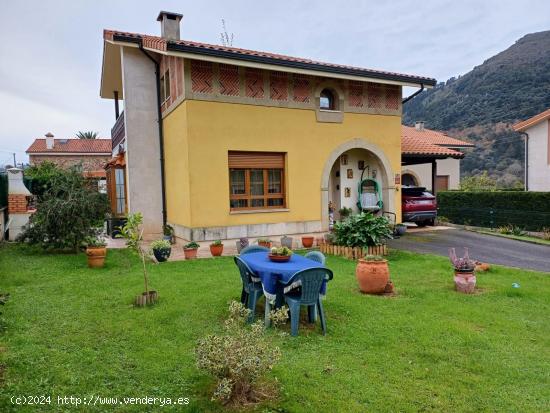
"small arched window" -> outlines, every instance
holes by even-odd
[[[331,110],[336,110],[335,99],[333,92],[328,89],[323,89],[320,95],[320,109]]]

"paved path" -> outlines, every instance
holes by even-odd
[[[449,247],[457,247],[457,255],[462,254],[462,247],[468,247],[472,259],[476,259],[483,262],[527,269],[550,272],[550,246],[540,245],[514,240],[496,236],[477,233],[460,229],[448,229],[437,231],[413,232],[407,234],[403,237],[389,241],[389,247],[422,253],[430,253],[447,256]]]

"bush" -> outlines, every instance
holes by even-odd
[[[528,230],[539,230],[544,227],[550,227],[550,192],[526,192],[508,191],[478,192],[446,191],[437,193],[438,215],[447,217],[452,223],[463,224],[468,223],[474,226],[489,227],[494,228],[510,224]]]
[[[53,182],[66,173],[66,171],[58,167],[55,163],[48,161],[44,161],[37,165],[34,165],[28,168],[24,172],[25,178],[30,192],[40,198],[42,198],[46,192],[50,189]]]
[[[38,200],[36,212],[31,215],[29,222],[19,239],[41,246],[46,249],[64,250],[69,249],[75,252],[85,244],[86,239],[97,236],[109,207],[106,195],[98,192],[97,187],[86,181],[76,169],[70,169],[54,176],[49,183],[49,187]]]
[[[467,177],[463,178],[460,183],[460,189],[463,191],[473,191],[477,192],[482,191],[494,191],[497,189],[497,185],[496,180],[492,178],[488,175],[487,171],[483,171],[481,174]]]
[[[262,321],[260,320],[250,326],[245,323],[251,312],[240,303],[233,301],[229,307],[229,317],[225,322],[226,335],[210,335],[197,341],[195,352],[198,368],[207,372],[214,376],[218,382],[212,397],[213,400],[218,400],[225,404],[232,402],[237,405],[260,401],[265,394],[260,391],[259,379],[277,363],[281,354],[279,348],[272,345],[266,334]],[[271,318],[274,325],[284,323],[287,318],[287,308],[272,312]]]
[[[334,228],[335,244],[352,247],[360,247],[381,245],[388,239],[392,239],[392,232],[387,218],[383,216],[375,216],[369,213],[359,213],[361,214],[353,215],[344,221],[335,223]]]

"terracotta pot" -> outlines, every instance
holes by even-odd
[[[86,252],[88,263],[88,268],[100,268],[104,266],[105,259],[107,251],[106,247],[87,247]]]
[[[467,294],[470,294],[474,292],[476,284],[476,277],[474,271],[455,271],[454,279],[456,290],[459,292]]]
[[[270,249],[272,245],[272,242],[270,242],[258,241],[258,245],[265,247]]]
[[[310,248],[313,246],[314,238],[313,236],[305,236],[303,237],[302,238],[302,243],[305,249],[306,248]]]
[[[356,276],[360,289],[363,293],[374,294],[379,294],[384,293],[389,280],[389,268],[386,260],[374,261],[368,261],[363,259],[359,259],[356,269]]]
[[[279,255],[275,255],[269,254],[268,256],[271,261],[278,262],[288,262],[291,258],[291,256],[289,255],[285,256]]]
[[[196,248],[184,248],[184,255],[186,260],[196,259],[197,257],[197,253],[198,249]]]
[[[221,256],[223,251],[224,246],[223,245],[210,245],[210,251],[212,256]]]
[[[147,295],[146,291],[140,295],[136,296],[135,303],[136,306],[140,306],[141,307],[147,305],[156,303],[158,299],[158,294],[155,290],[150,290]]]

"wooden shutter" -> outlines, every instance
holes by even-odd
[[[270,169],[270,168],[277,169],[284,169],[284,153],[273,152],[229,151],[228,156],[229,164],[229,168],[234,169],[247,169],[251,168]]]

